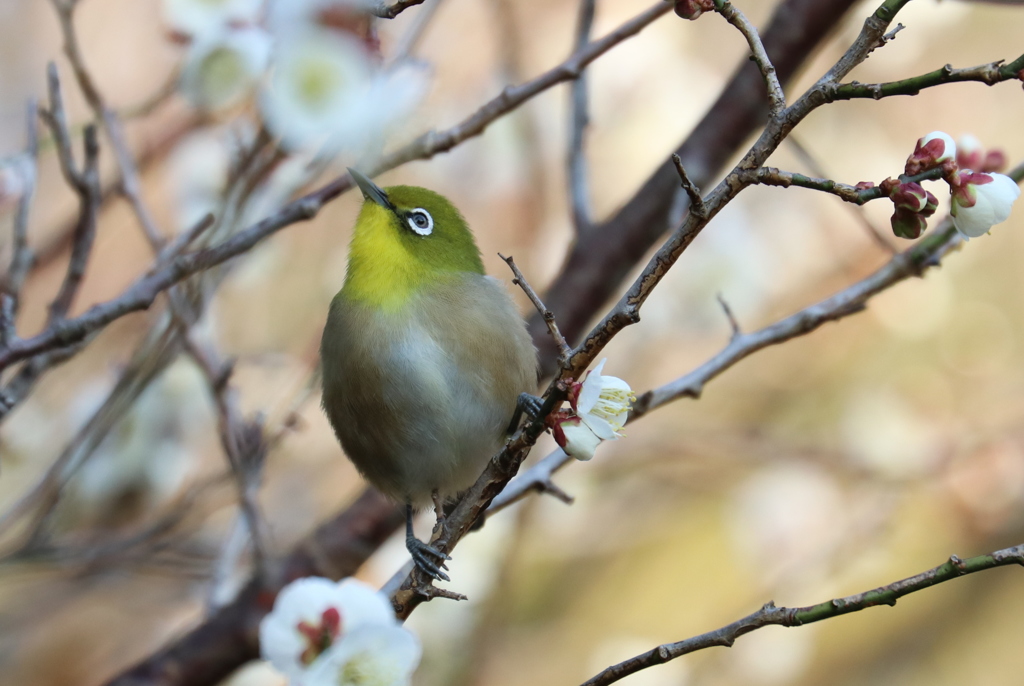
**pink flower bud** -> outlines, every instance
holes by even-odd
[[[897,210],[905,210],[914,213],[922,212],[927,206],[929,193],[919,184],[915,182],[901,184],[890,192],[890,198],[893,202]]]
[[[913,153],[908,157],[905,168],[905,174],[914,175],[941,165],[947,161],[952,162],[956,159],[956,145],[952,138],[944,132],[935,131],[919,139]]]
[[[993,149],[988,151],[980,167],[982,172],[998,172],[1006,168],[1008,162],[1006,154],[1001,149]]]
[[[970,134],[963,134],[957,142],[957,147],[956,160],[958,167],[966,169],[981,169],[985,158],[985,152],[980,140]]]
[[[1003,222],[1009,217],[1014,202],[1020,194],[1020,187],[1009,177],[996,173],[978,173],[963,169],[958,175],[956,184],[952,186],[952,195],[951,212],[955,227],[966,238],[976,237],[988,232],[993,225]]]
[[[675,13],[681,17],[690,20],[695,20],[705,12],[714,10],[714,5],[713,0],[676,0],[675,5]]]
[[[899,237],[909,239],[916,239],[923,233],[927,226],[927,222],[924,216],[920,213],[904,209],[897,208],[891,218],[891,224],[894,234]]]

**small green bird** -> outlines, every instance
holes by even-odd
[[[322,339],[323,407],[346,454],[366,479],[388,496],[407,504],[407,546],[417,566],[435,578],[449,579],[441,570],[447,556],[413,536],[412,507],[442,501],[471,486],[506,437],[517,408],[533,410],[530,392],[537,384],[537,353],[511,297],[499,281],[485,275],[479,251],[465,219],[447,198],[423,188],[400,185],[382,189],[356,170],[348,170],[365,197],[351,240],[345,285],[332,301]]]

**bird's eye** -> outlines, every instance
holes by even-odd
[[[416,233],[421,236],[426,236],[431,234],[433,229],[433,220],[430,214],[425,210],[421,208],[416,208],[407,214],[407,222],[410,228]]]

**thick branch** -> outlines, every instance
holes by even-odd
[[[586,682],[583,686],[606,686],[654,665],[661,664],[693,652],[716,646],[731,647],[740,636],[769,625],[796,627],[881,605],[895,606],[898,598],[965,575],[1008,565],[1024,565],[1024,544],[963,560],[954,555],[943,564],[911,577],[856,595],[835,599],[810,606],[794,608],[777,607],[770,601],[756,612],[719,629],[675,643],[662,645],[647,652],[608,668]]]

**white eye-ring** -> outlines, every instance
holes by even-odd
[[[421,208],[416,208],[407,214],[407,222],[410,228],[417,234],[421,236],[427,236],[431,234],[433,229],[433,220],[430,214],[425,210]]]

